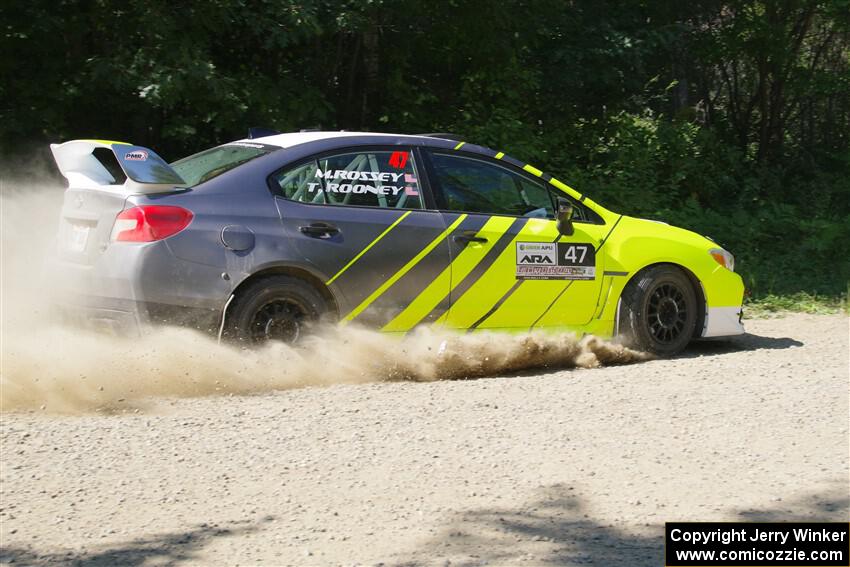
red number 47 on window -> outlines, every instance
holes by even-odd
[[[397,169],[405,169],[408,158],[408,152],[395,151],[391,155],[389,161],[389,165]]]

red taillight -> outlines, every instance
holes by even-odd
[[[179,232],[188,226],[193,217],[193,213],[186,209],[174,206],[156,205],[142,205],[122,211],[116,218],[112,233],[112,241],[139,242],[149,242],[164,239]]]

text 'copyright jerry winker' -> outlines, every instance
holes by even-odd
[[[850,567],[850,523],[733,523],[711,522],[704,523],[672,522],[666,524],[665,537],[665,564],[669,567],[751,566],[755,567],[780,566],[834,567]]]

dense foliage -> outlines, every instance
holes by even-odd
[[[132,140],[173,158],[244,135],[248,126],[261,125],[285,131],[307,127],[379,130],[400,132],[453,131],[542,167],[615,210],[668,221],[710,235],[737,254],[741,273],[756,294],[801,290],[834,294],[847,290],[850,263],[850,0],[693,0],[689,2],[589,0],[439,0],[234,0],[117,2],[113,0],[31,0],[0,5],[0,149],[6,159],[35,151],[49,141],[86,137]]]

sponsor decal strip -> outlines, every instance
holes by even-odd
[[[316,169],[315,176],[316,181],[307,183],[307,192],[344,193],[386,195],[397,196],[402,192],[411,196],[418,196],[418,179],[411,174],[402,172],[384,172],[349,170],[344,169],[332,170],[326,170]],[[386,183],[395,183],[392,186]]]
[[[397,219],[375,239],[362,250],[353,258],[340,270],[332,277],[326,281],[326,285],[330,285],[355,263],[359,259],[369,250],[382,239],[405,218],[413,211],[407,211]]]
[[[147,151],[143,150],[136,150],[128,152],[124,155],[124,161],[146,161],[149,155]]]
[[[439,244],[466,219],[468,215],[464,214],[460,216],[448,227],[413,258],[392,276],[389,278],[369,296],[347,315],[342,319],[341,324],[346,324],[354,319],[361,313],[397,281],[418,263]]]
[[[518,242],[516,252],[516,278],[521,279],[538,279],[551,280],[555,279],[578,280],[591,280],[596,279],[595,261],[596,255],[594,244],[577,242],[557,242],[549,243],[527,242]]]

